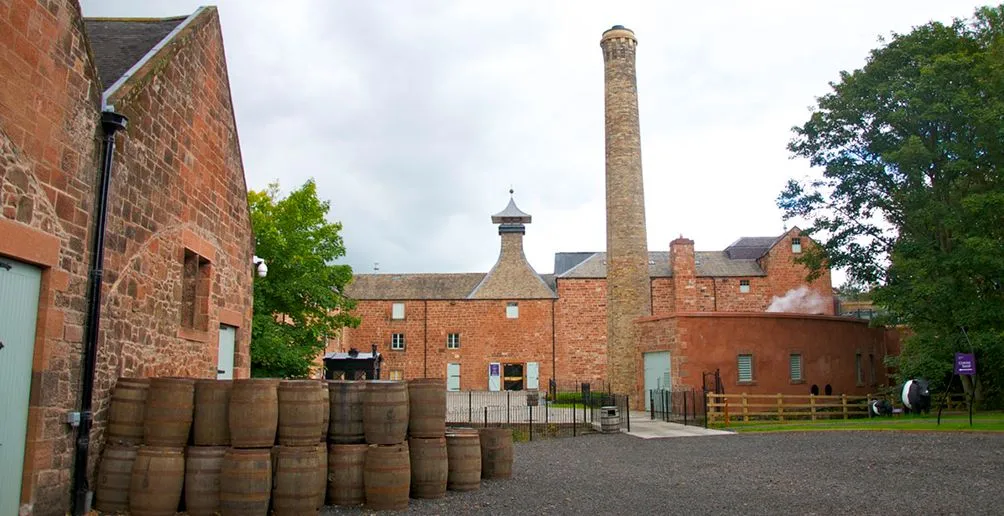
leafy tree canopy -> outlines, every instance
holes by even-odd
[[[279,198],[279,184],[273,183],[264,191],[249,191],[248,196],[256,245],[256,255],[264,260],[268,267],[267,277],[254,277],[254,311],[251,344],[251,367],[253,376],[276,377],[305,377],[314,361],[324,349],[327,339],[335,337],[342,327],[358,325],[359,320],[349,314],[355,303],[344,295],[344,288],[352,280],[352,269],[346,265],[332,265],[332,261],[346,253],[340,236],[341,224],[328,222],[329,202],[318,200],[315,182],[311,180],[284,198]]]
[[[975,349],[980,373],[976,392],[1000,399],[1004,385],[1004,182],[1004,6],[979,8],[970,20],[956,19],[949,25],[933,22],[896,35],[871,52],[863,69],[841,73],[839,82],[829,84],[833,90],[819,99],[810,119],[795,130],[788,150],[823,170],[822,177],[789,182],[777,199],[786,217],[810,221],[806,230],[822,245],[809,249],[801,261],[817,272],[825,265],[846,269],[851,284],[874,286],[874,299],[911,330],[898,364],[903,377],[923,376],[931,379],[935,389],[951,376],[953,352]]]

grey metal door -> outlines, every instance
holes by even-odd
[[[460,391],[460,385],[461,363],[447,363],[447,391]]]
[[[0,514],[18,514],[28,415],[29,398],[41,275],[41,269],[0,257]]]
[[[228,380],[233,379],[233,371],[236,331],[235,327],[220,324],[219,337],[217,374],[217,379],[221,379]]]
[[[650,409],[650,397],[649,395],[652,390],[665,389],[671,389],[670,361],[670,352],[651,352],[649,353],[644,353],[644,394],[646,411]]]

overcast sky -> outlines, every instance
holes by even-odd
[[[738,237],[780,235],[783,222],[774,202],[786,179],[815,173],[804,160],[792,160],[786,148],[792,126],[804,123],[815,100],[842,71],[860,68],[879,37],[934,20],[969,17],[979,4],[970,0],[648,2],[524,1],[222,1],[218,2],[248,188],[260,189],[277,179],[285,192],[315,177],[320,197],[332,201],[331,219],[342,222],[348,262],[358,272],[369,272],[378,261],[382,272],[486,272],[498,256],[499,238],[489,216],[505,207],[512,185],[518,207],[534,216],[524,241],[527,257],[539,273],[552,272],[555,251],[605,251],[603,69],[599,38],[609,26],[620,23],[635,31],[639,41],[637,60],[648,239],[651,250],[667,250],[669,241],[681,234],[694,240],[698,250],[721,250]],[[82,0],[84,16],[157,17],[192,13],[201,3],[194,0]]]

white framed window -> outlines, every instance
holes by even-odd
[[[392,303],[392,314],[391,318],[394,320],[401,320],[405,319],[405,303]]]
[[[795,237],[791,239],[791,249],[793,253],[801,253],[802,251],[801,241],[799,237]]]
[[[519,310],[517,302],[508,302],[506,308],[506,317],[510,319],[515,319],[519,317]]]
[[[447,346],[446,344],[447,349],[459,349],[460,345],[460,337],[458,333],[449,333],[447,340]]]
[[[753,354],[740,354],[737,358],[738,382],[753,382]]]
[[[802,372],[802,358],[801,354],[790,354],[789,363],[790,381],[803,381]]]
[[[740,280],[739,283],[739,289],[740,293],[749,293],[750,291],[750,280]]]
[[[392,333],[391,348],[393,350],[405,350],[405,337],[403,333]]]
[[[389,380],[396,381],[404,380],[403,379],[403,371],[399,370],[393,370],[389,371]]]
[[[864,378],[862,364],[862,357],[861,353],[856,353],[855,356],[856,384],[861,385],[864,383]]]

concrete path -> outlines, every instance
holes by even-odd
[[[655,420],[651,420],[648,413],[638,412],[631,412],[631,432],[625,432],[629,435],[643,439],[653,439],[679,437],[690,437],[724,435],[734,435],[734,432],[712,429],[706,429],[702,426],[692,426]]]

